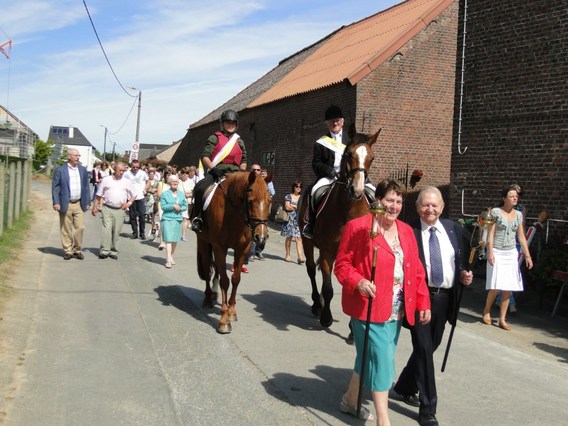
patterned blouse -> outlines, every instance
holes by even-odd
[[[394,280],[393,285],[393,294],[392,313],[388,321],[403,319],[404,315],[404,291],[403,287],[404,279],[404,272],[403,268],[404,262],[404,254],[397,235],[391,247],[395,257]]]

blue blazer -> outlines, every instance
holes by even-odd
[[[464,270],[462,255],[462,230],[460,225],[453,221],[445,218],[440,218],[439,220],[444,227],[453,247],[455,256],[455,274],[447,313],[448,321],[451,325],[455,325],[457,319],[459,307],[457,306],[458,298],[458,292],[463,291],[462,285],[459,280],[461,271]],[[417,241],[420,260],[422,261],[425,272],[426,270],[426,266],[421,230],[421,222],[419,220],[413,224],[414,233]],[[426,280],[428,283],[428,276],[426,276]]]
[[[63,165],[55,168],[52,181],[52,197],[53,205],[60,204],[60,212],[65,213],[68,209],[70,198],[70,181],[68,168],[68,164],[66,163]],[[81,184],[81,194],[80,201],[81,209],[85,212],[88,208],[90,200],[89,174],[86,168],[80,164],[78,165]]]

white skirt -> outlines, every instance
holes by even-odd
[[[516,247],[508,250],[495,249],[494,247],[493,251],[495,259],[494,266],[487,262],[486,286],[486,290],[523,291],[523,282],[518,263],[518,253]]]

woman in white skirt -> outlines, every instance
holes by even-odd
[[[499,327],[505,330],[510,330],[510,326],[506,321],[506,315],[508,308],[511,291],[523,291],[523,282],[518,263],[518,253],[515,239],[516,235],[524,254],[527,268],[531,269],[533,265],[525,236],[522,213],[514,209],[518,202],[518,193],[516,184],[505,188],[501,193],[502,198],[500,207],[492,209],[492,213],[496,221],[490,232],[488,244],[488,256],[486,286],[488,293],[482,321],[488,325],[492,324],[490,312],[492,306],[499,291],[503,291],[500,306],[500,312]]]

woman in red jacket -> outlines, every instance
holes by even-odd
[[[354,370],[349,386],[340,404],[341,411],[355,415],[363,350],[366,317],[369,298],[373,298],[368,350],[366,361],[364,385],[371,389],[377,418],[377,425],[389,425],[388,408],[388,392],[395,377],[395,353],[403,316],[405,316],[410,325],[414,325],[415,311],[419,310],[419,321],[424,324],[430,321],[430,300],[423,267],[419,258],[417,245],[412,228],[397,219],[402,207],[404,189],[397,181],[386,180],[377,184],[376,197],[386,208],[386,212],[380,219],[380,233],[373,239],[370,234],[372,219],[371,214],[349,221],[345,227],[335,263],[335,274],[342,287],[342,305],[344,313],[350,316],[357,353]],[[374,247],[378,248],[374,281],[370,279]],[[363,407],[360,416],[365,420],[371,420],[375,417]]]

